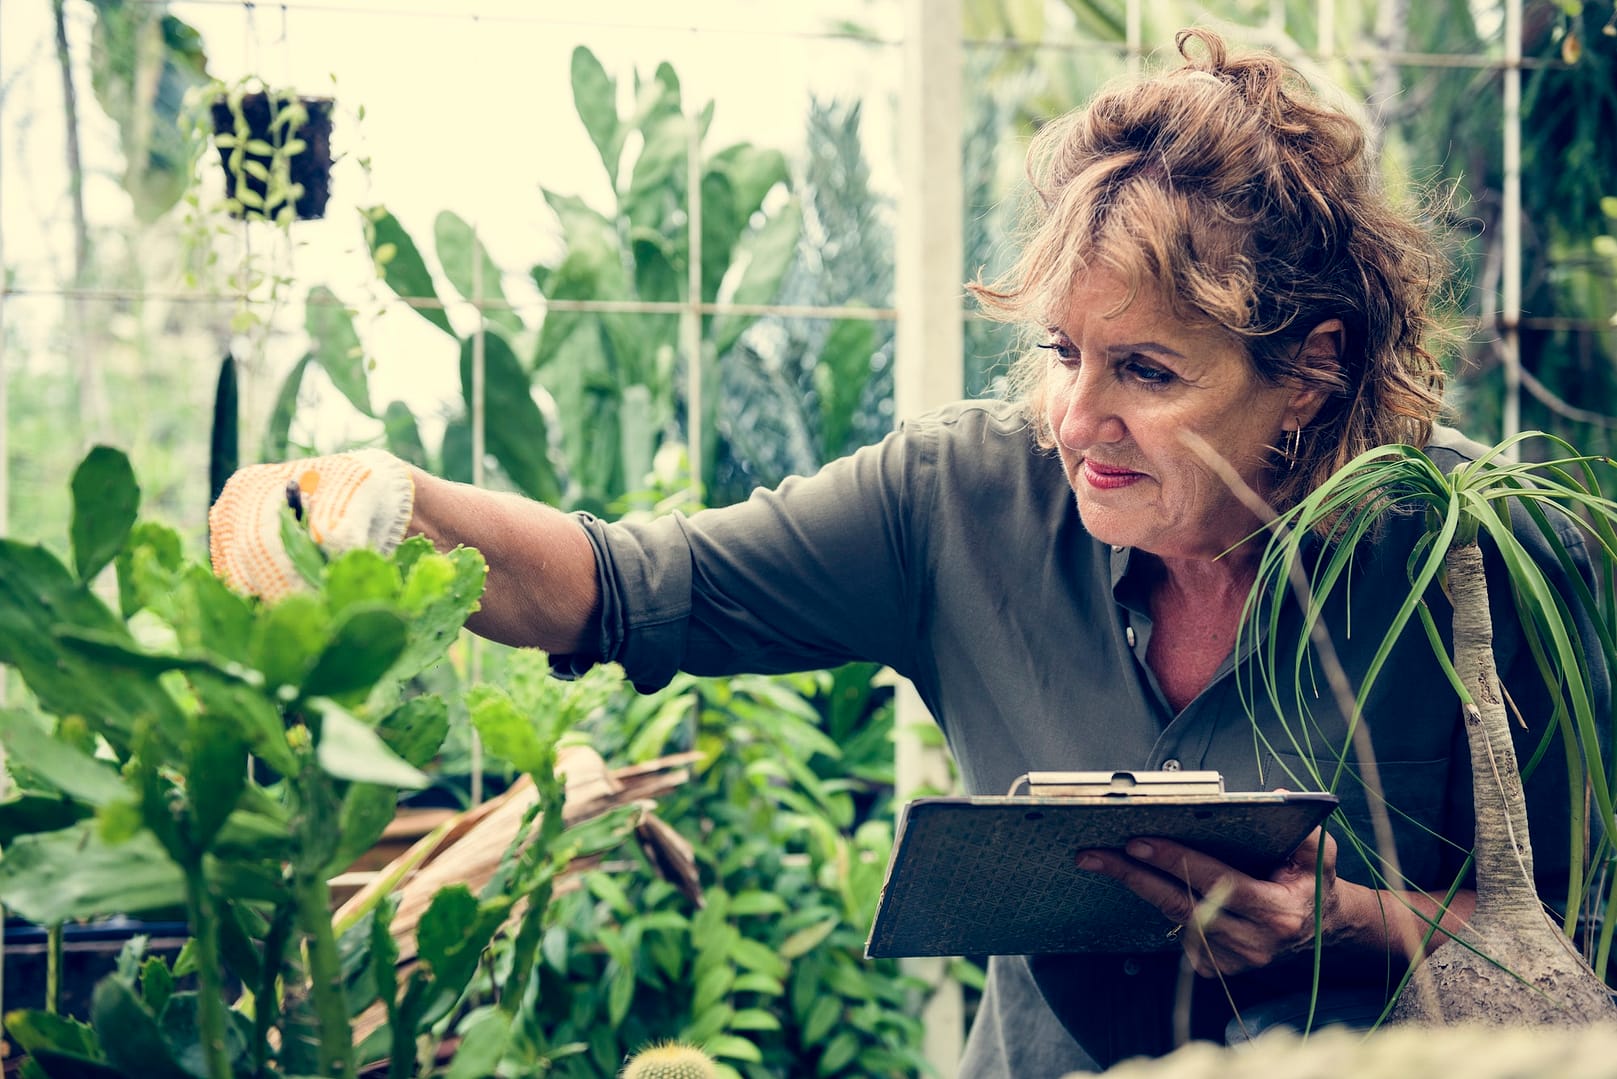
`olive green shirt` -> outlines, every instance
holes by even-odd
[[[1037,448],[1019,412],[1009,404],[971,401],[910,421],[882,442],[729,507],[631,525],[580,518],[597,552],[603,606],[589,654],[554,659],[563,673],[599,659],[616,660],[642,689],[661,687],[680,669],[699,675],[805,670],[860,660],[880,661],[910,679],[942,728],[969,794],[1002,794],[1028,770],[1209,769],[1221,772],[1229,790],[1315,787],[1313,763],[1331,780],[1355,835],[1372,835],[1355,756],[1335,775],[1347,733],[1312,655],[1301,666],[1303,693],[1281,686],[1279,712],[1252,686],[1250,663],[1228,660],[1201,694],[1175,716],[1144,661],[1153,628],[1134,553],[1098,542],[1086,533],[1058,458]],[[1171,1047],[1174,958],[1066,956],[1041,960],[995,956],[961,1073],[975,1079],[1041,1079]],[[1417,885],[1444,891],[1462,868],[1471,832],[1469,760],[1456,701],[1418,625],[1393,649],[1364,709],[1405,875]],[[1402,516],[1356,555],[1352,587],[1329,602],[1324,620],[1355,688],[1393,611],[1407,594],[1406,561],[1421,522]],[[1529,789],[1538,874],[1549,897],[1566,869],[1564,768],[1552,762]],[[1505,602],[1496,599],[1496,656],[1523,714],[1543,723],[1542,694]],[[1238,1002],[1257,1001],[1304,985],[1307,971],[1269,969],[1231,980]],[[1219,1037],[1231,1013],[1217,981],[1200,985],[1191,1027],[1198,1036]],[[1338,870],[1345,879],[1376,885],[1380,860],[1343,841]],[[1468,454],[1465,442],[1444,431],[1428,452],[1448,469]],[[1298,640],[1299,612],[1290,604],[1276,640]],[[1364,970],[1338,970],[1326,956],[1326,980],[1363,981]],[[1438,594],[1429,598],[1439,625],[1447,626],[1447,608]],[[1569,527],[1563,542],[1582,561],[1581,538]],[[1523,760],[1543,731],[1522,731]],[[1373,977],[1395,983],[1402,970],[1388,965]]]

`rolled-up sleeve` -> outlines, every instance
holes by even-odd
[[[925,604],[916,567],[924,557],[924,529],[915,526],[930,506],[931,485],[924,481],[935,442],[925,429],[897,431],[881,442],[827,465],[812,477],[791,477],[774,490],[759,490],[740,505],[638,522],[608,523],[583,514],[578,519],[596,551],[601,602],[589,649],[551,659],[558,674],[575,674],[597,661],[617,662],[640,691],[664,687],[678,670],[700,675],[783,672],[831,666],[856,659],[875,660],[905,671],[911,666]]]

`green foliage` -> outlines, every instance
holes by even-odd
[[[540,940],[533,1009],[512,1028],[510,1065],[519,1071],[582,1077],[613,1073],[626,1056],[651,1043],[675,1039],[706,1048],[723,1076],[912,1075],[920,1070],[918,1010],[924,987],[899,973],[895,963],[865,961],[862,950],[891,845],[891,705],[886,689],[872,687],[873,666],[799,676],[700,680],[681,677],[658,694],[635,695],[616,668],[595,668],[580,683],[580,698],[568,708],[575,729],[614,764],[633,764],[691,748],[702,753],[693,781],[661,798],[657,813],[694,844],[705,904],[698,909],[671,884],[646,871],[589,874],[585,888],[556,899]],[[532,653],[518,653],[495,676],[516,702],[559,692]],[[616,854],[644,865],[638,849]]]
[[[190,182],[189,154],[182,123],[187,92],[209,82],[204,44],[194,28],[166,10],[167,4],[112,0],[91,0],[95,15],[91,38],[90,61],[91,85],[97,101],[118,126],[124,161],[123,187],[130,194],[137,220],[150,224],[177,204]]]
[[[537,326],[527,325],[504,299],[503,275],[462,219],[446,211],[434,223],[435,258],[461,299],[477,299],[483,313],[488,390],[485,398],[488,450],[514,487],[535,498],[603,512],[620,496],[641,487],[661,443],[676,436],[682,393],[678,308],[666,316],[552,309]],[[588,49],[579,47],[571,60],[575,110],[600,154],[615,204],[600,211],[576,197],[546,189],[543,197],[560,224],[564,249],[555,262],[533,266],[528,273],[546,300],[684,303],[691,299],[687,152],[706,132],[712,105],[693,116],[685,114],[678,77],[665,63],[646,81],[635,75],[635,101],[620,113],[617,84]],[[788,179],[781,153],[738,143],[702,154],[700,301],[748,304],[771,302],[796,248],[802,217],[795,201],[772,196]],[[432,324],[460,340],[463,398],[470,413],[472,341],[453,327],[421,246],[384,206],[366,212],[367,241],[383,282]],[[704,432],[705,481],[711,482],[718,406],[718,360],[732,351],[754,316],[702,316],[701,355],[682,359],[702,365],[704,415],[687,418],[688,429]],[[403,406],[389,406],[388,444],[403,456],[418,451],[419,437]],[[441,472],[469,479],[464,437],[453,426],[445,441]]]
[[[1386,659],[1407,627],[1421,626],[1459,701],[1470,704],[1477,689],[1458,678],[1426,597],[1445,579],[1448,551],[1485,540],[1498,552],[1504,578],[1488,585],[1509,592],[1524,640],[1538,670],[1551,714],[1525,717],[1545,733],[1536,753],[1521,766],[1530,773],[1558,737],[1565,751],[1572,795],[1569,810],[1575,844],[1565,912],[1567,933],[1576,931],[1588,886],[1579,867],[1607,865],[1617,828],[1614,811],[1609,702],[1594,697],[1597,669],[1617,670],[1617,614],[1612,583],[1617,562],[1617,504],[1602,492],[1610,488],[1609,459],[1582,456],[1558,438],[1531,432],[1491,448],[1486,454],[1445,474],[1421,450],[1406,446],[1381,447],[1362,454],[1278,520],[1247,609],[1243,639],[1269,638],[1255,653],[1259,665],[1248,692],[1272,697],[1289,680],[1301,695],[1308,679],[1300,674],[1312,653],[1309,638],[1326,598],[1350,585],[1355,547],[1389,511],[1424,514],[1427,536],[1408,561],[1409,589],[1361,680],[1358,697],[1344,711],[1355,723]],[[1299,639],[1280,641],[1277,627],[1310,534],[1322,522],[1330,523],[1333,547],[1302,584],[1310,604]],[[1579,521],[1595,557],[1597,585],[1591,592],[1573,566],[1556,532],[1555,522]],[[1521,538],[1528,531],[1539,533],[1558,557],[1575,594],[1562,597]],[[1613,932],[1610,915],[1617,898],[1611,879],[1599,883],[1604,911],[1592,958],[1596,971],[1607,973]],[[1301,780],[1332,790],[1343,763],[1334,750],[1315,761],[1316,773]],[[1575,608],[1593,616],[1600,654],[1585,655]],[[1530,441],[1541,443],[1551,459],[1539,465],[1511,459]],[[1356,845],[1373,850],[1371,837],[1347,837]],[[1286,702],[1273,699],[1277,711],[1287,715]],[[1298,701],[1300,715],[1309,715],[1306,702]],[[1306,745],[1307,731],[1295,734]]]
[[[0,897],[9,908],[46,925],[116,913],[184,909],[194,936],[188,951],[199,987],[182,992],[154,988],[172,973],[148,966],[149,992],[116,975],[96,988],[89,1028],[37,1016],[10,1016],[10,1026],[43,1074],[232,1075],[271,1058],[270,1027],[228,1007],[224,987],[232,976],[251,988],[269,1013],[284,984],[309,986],[282,1018],[309,1017],[319,1032],[313,1060],[323,1074],[352,1074],[353,1056],[325,879],[381,834],[400,787],[415,787],[445,728],[443,703],[419,697],[401,703],[400,684],[440,659],[482,591],[483,564],[474,551],[437,554],[423,539],[406,542],[391,560],[361,550],[316,568],[317,588],[269,607],[230,593],[205,568],[185,561],[173,532],[137,518],[139,491],[124,455],[99,446],[82,462],[73,482],[73,573],[43,548],[0,539],[0,659],[20,670],[41,712],[0,712],[16,793],[0,810],[54,802],[70,811],[13,813],[0,873]],[[453,1006],[472,977],[464,961],[444,960],[420,992]],[[444,928],[433,939],[439,955],[478,955],[485,920]],[[109,561],[118,565],[120,611],[110,610],[89,586]],[[281,1031],[282,1070],[292,1071],[295,1039]]]

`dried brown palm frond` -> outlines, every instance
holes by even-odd
[[[390,927],[398,949],[400,982],[404,982],[417,959],[416,928],[435,894],[447,885],[462,884],[476,894],[489,882],[537,796],[531,780],[524,776],[500,795],[445,822],[388,865],[338,909],[333,918],[340,931],[390,893],[398,902]],[[571,745],[560,750],[557,771],[565,779],[564,820],[570,826],[630,804],[642,807],[635,831],[652,864],[694,902],[701,904],[701,893],[690,843],[653,813],[656,798],[687,783],[696,753],[678,754],[612,771],[592,748]],[[356,1045],[387,1020],[384,1008],[378,1003],[359,1016],[352,1026]],[[595,867],[596,859],[578,859],[555,883],[555,895],[564,894],[579,885],[581,871]],[[520,917],[522,906],[516,906],[511,917]]]

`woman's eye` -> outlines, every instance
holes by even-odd
[[[1171,371],[1146,361],[1135,359],[1124,362],[1123,369],[1125,373],[1136,381],[1149,387],[1162,387],[1170,384],[1178,377]]]
[[[1056,339],[1038,345],[1037,347],[1053,351],[1059,362],[1069,365],[1078,362],[1080,358],[1078,351],[1070,342],[1060,339]]]

